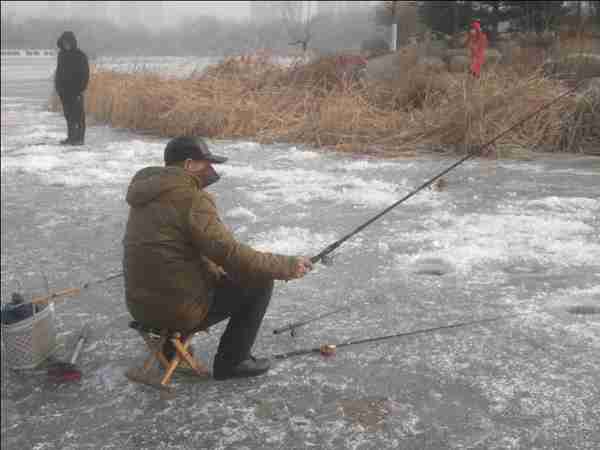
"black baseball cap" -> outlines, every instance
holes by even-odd
[[[164,152],[164,160],[166,164],[184,161],[188,159],[195,160],[205,160],[216,164],[223,163],[228,159],[227,157],[215,155],[211,153],[206,143],[202,138],[182,137],[177,137],[168,142]]]

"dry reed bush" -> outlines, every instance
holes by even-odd
[[[597,78],[592,81],[577,99],[575,110],[562,120],[562,128],[561,145],[564,150],[569,151],[576,151],[581,150],[595,154],[600,154],[600,78]]]
[[[512,125],[516,120],[527,115],[553,99],[563,88],[560,83],[537,75],[524,80],[518,72],[505,71],[485,74],[481,80],[473,80],[467,77],[463,77],[460,90],[444,105],[426,108],[418,112],[415,118],[418,125],[413,132],[404,137],[409,142],[414,140],[436,146],[453,146],[465,150],[485,143]],[[508,145],[526,148],[560,149],[562,118],[565,112],[573,109],[573,101],[565,101],[545,110],[531,120],[502,137],[495,145],[499,146]]]
[[[571,32],[569,33],[561,33],[553,50],[557,51],[561,55],[576,53],[600,53],[600,35],[594,35],[593,33],[585,32]]]
[[[400,70],[404,68],[411,68],[416,66],[423,50],[423,44],[411,44],[413,45],[408,45],[399,49],[397,53],[398,57],[398,62]]]
[[[403,111],[409,111],[415,109],[422,109],[428,106],[437,106],[443,104],[448,98],[448,94],[456,88],[456,82],[457,78],[446,72],[442,72],[426,67],[415,67],[406,71],[403,77],[398,79],[370,84],[369,95],[373,103],[384,109]]]
[[[548,57],[548,50],[536,47],[528,47],[512,46],[507,49],[505,58],[509,63],[511,70],[517,73],[522,77],[525,77],[530,74],[533,73],[543,66]]]
[[[395,155],[414,151],[416,144],[435,147],[464,149],[487,141],[525,115],[551,100],[566,87],[559,81],[549,79],[537,73],[527,79],[517,69],[497,67],[495,71],[485,72],[480,81],[463,74],[451,74],[417,66],[409,67],[401,78],[392,82],[366,83],[357,78],[345,83],[334,58],[323,58],[312,63],[285,68],[277,66],[252,69],[235,61],[222,64],[186,79],[165,79],[150,73],[128,74],[94,70],[87,93],[87,109],[94,117],[118,127],[152,131],[163,136],[200,135],[215,138],[239,138],[267,142],[303,143],[320,147],[331,147],[341,151]],[[577,150],[580,141],[595,137],[589,121],[598,115],[597,102],[573,119],[575,111],[582,107],[576,99],[567,99],[545,110],[526,124],[503,137],[497,144],[549,150]],[[569,119],[571,137],[565,138],[565,120]],[[581,130],[574,134],[573,126]]]
[[[448,94],[455,89],[457,77],[453,76],[438,66],[433,65],[419,64],[419,46],[410,45],[401,49],[398,53],[398,76],[392,79],[377,81],[369,83],[366,94],[369,98],[370,103],[383,110],[410,112],[415,109],[421,109],[442,104],[448,100]]]
[[[564,56],[559,59],[549,61],[544,65],[544,69],[547,75],[551,77],[574,81],[579,81],[600,76],[600,55],[581,53],[577,53]]]
[[[269,58],[252,59],[252,57],[242,58],[233,58],[228,58],[221,62],[210,66],[201,71],[194,72],[190,78],[197,79],[215,78],[222,79],[238,79],[248,81],[256,80],[257,81],[264,81],[265,78],[272,78],[283,73],[283,68],[279,65],[272,63]]]
[[[357,75],[350,66],[343,66],[338,58],[334,56],[328,56],[319,58],[313,61],[306,63],[299,61],[292,65],[290,69],[282,72],[278,80],[278,84],[286,86],[301,87],[325,94],[337,88],[344,86],[346,87],[359,81]]]

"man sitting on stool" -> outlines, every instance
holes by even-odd
[[[277,255],[258,251],[237,241],[220,220],[213,196],[203,189],[220,179],[211,165],[225,162],[226,158],[212,154],[203,140],[179,136],[167,144],[164,154],[165,167],[148,167],[141,170],[133,177],[126,196],[130,209],[124,241],[124,265],[127,307],[134,319],[147,327],[180,331],[188,335],[229,318],[229,322],[220,341],[213,368],[213,376],[219,380],[235,377],[255,376],[267,372],[271,365],[268,359],[256,359],[250,353],[270,300],[275,279],[286,280],[301,278],[313,268],[309,258]]]

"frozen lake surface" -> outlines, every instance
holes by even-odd
[[[600,315],[569,314],[570,307],[600,305],[600,158],[571,156],[525,161],[471,161],[447,175],[447,191],[424,190],[341,247],[331,267],[320,266],[303,280],[278,284],[255,348],[258,357],[326,343],[377,336],[514,313],[524,315],[492,323],[341,349],[332,359],[312,355],[280,361],[265,377],[222,382],[176,379],[177,398],[164,402],[152,389],[129,383],[122,373],[145,355],[142,340],[129,328],[120,278],[56,306],[60,343],[59,358],[71,353],[74,337],[85,322],[92,322],[93,334],[79,361],[84,374],[80,383],[59,386],[48,383],[44,370],[18,374],[8,369],[2,357],[2,449],[160,448],[165,449],[234,448],[596,449],[600,447]],[[44,275],[52,290],[78,286],[120,270],[121,244],[127,213],[124,195],[131,175],[146,165],[161,165],[165,141],[103,126],[89,126],[84,147],[60,147],[66,129],[62,115],[46,112],[54,61],[47,59],[3,58],[1,124],[1,290],[3,303],[18,289],[30,295],[44,292]],[[231,158],[222,168],[223,180],[213,187],[223,219],[242,241],[273,252],[313,255],[454,161],[431,158],[388,160],[356,158],[283,145],[262,146],[251,142],[214,142],[214,150]],[[346,305],[352,309],[301,329],[298,336],[273,335],[272,329]],[[207,360],[213,357],[222,325],[193,344]]]

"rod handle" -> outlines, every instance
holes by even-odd
[[[77,360],[82,347],[85,340],[85,336],[80,336],[77,343],[76,347],[71,358],[70,363],[74,365],[75,364]]]
[[[58,291],[46,296],[34,298],[30,303],[35,304],[40,304],[47,303],[51,300],[61,297],[66,297],[76,295],[81,292],[81,288],[70,288]]]

